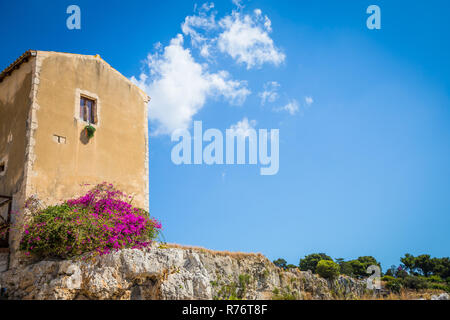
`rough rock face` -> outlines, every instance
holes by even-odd
[[[5,288],[9,299],[231,299],[347,299],[358,298],[366,292],[365,282],[342,276],[333,281],[328,281],[309,272],[294,271],[284,271],[278,268],[262,255],[227,253],[191,248],[163,248],[154,246],[146,250],[125,249],[99,258],[92,262],[74,261],[43,261],[20,268],[0,273],[0,287]]]
[[[8,258],[8,253],[7,253],[0,251],[0,272],[7,270],[7,268],[8,262],[7,264]]]
[[[445,293],[443,293],[439,295],[433,295],[431,296],[431,300],[450,300],[450,298],[449,294]]]

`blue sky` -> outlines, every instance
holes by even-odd
[[[0,51],[0,69],[4,68],[27,49],[47,50],[99,55],[127,77],[137,79],[153,98],[150,104],[150,213],[162,221],[166,241],[224,250],[260,252],[272,259],[283,257],[295,265],[306,253],[325,252],[333,257],[354,258],[363,255],[373,255],[382,262],[384,268],[397,263],[404,253],[448,256],[450,247],[450,147],[450,27],[447,21],[450,4],[446,1],[242,1],[239,7],[229,1],[216,1],[213,8],[194,1],[42,1],[0,2],[0,36],[3,45]],[[202,120],[204,128],[224,129],[241,125],[280,130],[280,168],[277,175],[261,176],[256,165],[174,165],[169,158],[173,144],[169,134],[176,127],[192,128],[193,120]],[[366,26],[366,7],[376,3],[381,9],[381,30],[369,30]],[[67,30],[66,7],[76,3],[81,9],[81,30]]]

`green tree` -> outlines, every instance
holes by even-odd
[[[415,266],[415,257],[412,255],[408,253],[406,253],[404,257],[400,258],[400,260],[403,264],[405,267],[406,271],[413,272],[414,272]]]
[[[374,265],[381,267],[380,263],[373,257],[371,256],[361,256],[356,259],[348,262],[352,269],[352,275],[359,277],[368,277],[367,270],[369,266]]]
[[[336,261],[336,263],[338,263],[340,267],[340,273],[343,274],[350,276],[353,276],[353,269],[350,263],[351,262],[346,261],[345,262],[343,258],[337,258]]]
[[[407,277],[408,276],[408,272],[405,270],[405,266],[404,265],[400,265],[397,269],[396,273],[395,274],[396,277],[399,278],[403,278],[403,279]]]
[[[381,269],[381,264],[372,256],[360,256],[362,257],[358,257],[358,261],[359,261],[362,263],[366,270],[367,270],[368,267],[372,265],[376,265],[380,267]]]
[[[364,268],[364,266],[360,261],[356,259],[357,260],[352,260],[348,262],[352,270],[352,275],[359,277],[362,277],[367,276],[366,272],[366,268]]]
[[[307,255],[302,259],[301,258],[299,264],[300,270],[305,271],[310,270],[314,273],[316,273],[316,267],[319,261],[324,260],[328,260],[332,261],[332,258],[324,253],[315,253]]]
[[[449,257],[446,257],[442,258],[434,258],[432,259],[434,268],[433,273],[434,274],[438,275],[443,279],[448,279],[450,276],[450,259]]]
[[[278,259],[273,261],[274,264],[278,267],[284,269],[286,269],[287,265],[287,261],[285,259],[281,258]]]
[[[394,265],[390,265],[392,266],[386,271],[385,275],[394,277],[396,273],[397,269],[398,268]]]
[[[338,264],[330,260],[320,260],[317,264],[316,269],[317,273],[322,277],[328,279],[334,279],[338,277],[340,268]]]
[[[423,254],[416,257],[415,260],[414,266],[415,268],[420,270],[425,277],[428,277],[434,269],[434,265],[433,261],[430,256],[431,255],[426,254]]]

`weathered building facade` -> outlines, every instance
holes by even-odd
[[[91,185],[106,181],[133,195],[135,204],[148,210],[148,133],[147,106],[149,98],[146,94],[97,55],[95,56],[30,50],[26,52],[0,74],[0,195],[12,196],[12,212],[22,212],[27,198],[35,196],[48,206],[81,194]],[[10,250],[13,256],[20,235],[12,233],[9,237]],[[89,139],[84,128],[89,125],[95,128],[94,136]],[[5,205],[0,214],[6,219]]]

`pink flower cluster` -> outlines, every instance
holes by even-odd
[[[134,248],[141,249],[149,245],[162,229],[161,223],[150,217],[148,213],[144,210],[133,206],[131,197],[118,190],[111,184],[104,183],[97,186],[80,198],[69,200],[62,206],[50,207],[35,216],[33,223],[26,227],[21,244],[22,249],[27,252],[37,253],[44,256],[51,256],[70,257],[89,252],[93,252],[100,255],[109,253],[113,250],[124,248]]]

